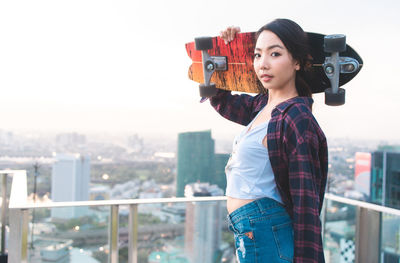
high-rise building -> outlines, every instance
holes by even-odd
[[[370,194],[371,168],[371,153],[357,152],[356,151],[355,158],[355,190],[361,193],[362,193],[368,198]]]
[[[225,192],[226,186],[226,180],[225,167],[230,157],[230,154],[224,154],[220,153],[214,155],[215,161],[215,174],[214,181],[212,181],[212,183],[218,185],[219,188],[223,189],[224,193]]]
[[[377,151],[377,152],[372,153],[371,170],[371,195],[370,193],[371,202],[385,206],[400,209],[400,152]]]
[[[90,156],[82,156],[78,154],[74,155],[70,154],[58,154],[52,168],[52,176],[51,199],[55,202],[78,201],[85,201],[89,200],[90,165]],[[53,218],[69,219],[86,215],[87,211],[87,207],[68,207],[64,208],[53,208],[51,214]]]
[[[371,168],[371,191],[370,198],[371,202],[381,205],[397,209],[400,209],[400,151],[392,152],[393,148],[389,147],[390,148],[382,148],[378,151],[372,153]],[[400,255],[397,249],[400,239],[400,220],[398,216],[388,215],[382,215],[381,219],[382,221],[381,225],[382,233],[382,250],[384,262],[400,262]]]
[[[225,192],[226,184],[225,167],[230,155],[228,154],[216,154],[214,148],[215,143],[211,136],[211,130],[205,131],[180,133],[178,136],[177,179],[177,197],[184,197],[184,189],[185,185],[196,182],[207,182],[211,184],[215,184]]]
[[[222,216],[222,211],[221,202],[211,201],[213,202],[191,202],[186,204],[185,238],[185,254],[191,263],[215,262],[220,248],[221,240]],[[193,183],[185,186],[185,197],[200,196],[218,196],[223,195],[223,190],[219,188],[215,185],[211,185],[207,183]]]
[[[184,197],[184,189],[185,185],[196,182],[207,182],[214,183],[215,176],[214,161],[215,163],[214,148],[214,141],[211,137],[211,131],[209,131],[178,133],[178,149],[177,172],[177,197]]]

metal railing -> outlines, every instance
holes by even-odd
[[[0,171],[0,174],[7,174],[13,176],[9,206],[10,237],[9,248],[9,255],[8,259],[10,263],[23,263],[28,262],[28,234],[29,210],[33,209],[42,208],[73,207],[85,206],[89,207],[100,206],[106,206],[110,207],[109,229],[108,242],[110,250],[108,262],[114,263],[118,262],[118,251],[119,223],[118,211],[121,205],[125,205],[129,206],[128,240],[128,263],[137,263],[138,249],[138,205],[143,204],[151,204],[189,202],[222,201],[226,201],[226,197],[222,196],[218,197],[169,198],[145,199],[113,200],[91,201],[65,202],[27,203],[27,182],[26,171]],[[381,227],[382,213],[398,216],[400,216],[400,210],[337,196],[327,193],[325,196],[324,208],[321,216],[322,224],[325,227],[326,219],[326,204],[328,200],[357,207],[356,224],[355,245],[356,249],[355,254],[355,262],[372,262],[370,263],[382,262],[381,253],[380,235]]]
[[[347,205],[356,207],[355,224],[355,263],[371,263],[384,262],[381,249],[382,214],[391,215],[400,217],[400,210],[370,203],[346,198],[327,193],[325,196],[325,201],[322,216],[322,223],[324,227],[324,232],[325,232],[327,208],[327,202],[332,201],[340,203],[342,205]]]
[[[138,235],[138,205],[143,204],[177,203],[217,201],[226,201],[226,197],[222,196],[218,197],[171,198],[140,199],[118,200],[86,201],[64,202],[27,203],[27,180],[25,171],[7,171],[7,173],[13,175],[13,180],[11,190],[9,206],[10,211],[9,215],[10,227],[9,263],[24,263],[28,262],[28,237],[29,209],[46,208],[71,207],[88,206],[86,207],[103,206],[107,206],[111,207],[110,211],[109,230],[109,238],[108,242],[110,250],[108,262],[114,263],[118,263],[118,255],[119,219],[118,215],[119,206],[124,205],[129,205],[128,240],[128,263],[137,263]]]

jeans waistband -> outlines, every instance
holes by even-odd
[[[277,210],[277,212],[282,210],[286,211],[284,206],[276,200],[266,197],[263,198],[257,199],[235,210],[230,214],[228,216],[232,223],[233,222],[240,220],[241,217],[258,212],[259,213],[264,213],[268,210],[274,208],[282,208]]]

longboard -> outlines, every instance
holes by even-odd
[[[226,66],[225,70],[215,70],[211,76],[210,82],[215,84],[215,88],[226,90],[254,93],[264,93],[266,92],[262,85],[258,80],[253,68],[253,63],[255,44],[255,32],[250,32],[246,33],[237,33],[234,40],[227,44],[219,37],[213,37],[208,39],[212,44],[210,49],[197,50],[195,42],[186,43],[186,50],[188,55],[192,60],[192,64],[189,68],[188,75],[191,80],[200,83],[205,83],[204,66],[207,61],[203,61],[202,54],[205,50],[210,57],[218,57],[225,58]],[[333,56],[331,52],[326,52],[325,35],[321,34],[307,32],[312,60],[310,72],[303,76],[311,87],[313,93],[323,92],[332,86],[329,74],[325,73],[330,69],[326,67],[331,61]],[[337,65],[345,71],[346,67],[354,67],[350,72],[338,74],[338,86],[344,85],[356,76],[363,66],[363,62],[361,58],[353,48],[344,42],[343,46],[340,53],[338,53],[341,58],[345,57],[352,60],[350,64]]]

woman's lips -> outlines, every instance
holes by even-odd
[[[271,80],[273,77],[273,76],[266,74],[262,74],[260,77],[263,82],[267,82]]]

